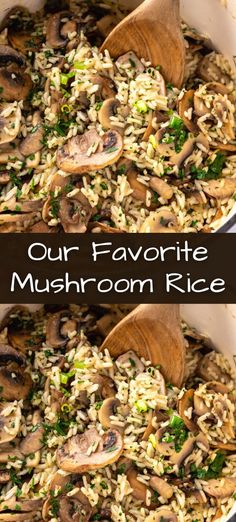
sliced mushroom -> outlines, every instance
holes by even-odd
[[[145,69],[144,65],[142,63],[137,56],[133,51],[130,51],[119,57],[116,61],[116,65],[119,71],[122,73],[126,70],[127,70],[127,64],[129,69],[131,68],[135,70],[136,73],[143,73]]]
[[[48,46],[54,49],[59,49],[64,47],[68,44],[68,39],[67,35],[69,31],[67,26],[67,32],[65,26],[63,30],[63,26],[67,23],[67,19],[71,17],[71,13],[67,11],[61,11],[55,13],[50,16],[47,23],[46,32],[46,42]],[[64,24],[62,23],[64,18]],[[69,30],[72,28],[69,26]]]
[[[194,432],[198,430],[196,423],[190,418],[186,415],[186,411],[190,408],[192,409],[192,414],[193,412],[193,408],[194,390],[192,389],[188,389],[190,390],[185,391],[178,403],[178,410],[179,414],[187,428],[191,431]]]
[[[146,504],[147,498],[147,491],[148,489],[146,485],[141,482],[137,479],[138,473],[138,472],[133,466],[128,469],[126,474],[127,476],[128,481],[130,485],[133,490],[132,495],[135,499],[140,500],[144,503]]]
[[[112,117],[116,115],[117,111],[117,107],[118,108],[120,104],[119,100],[118,100],[114,98],[107,98],[103,103],[98,113],[98,118],[100,123],[105,130],[111,129],[115,129],[115,125],[113,121],[112,122]]]
[[[116,90],[115,85],[112,79],[108,77],[99,75],[95,75],[90,78],[90,80],[93,84],[98,86],[98,88],[96,92],[96,94],[100,99],[105,100],[108,98],[114,98],[116,94]]]
[[[35,29],[33,26],[32,19],[30,19],[23,29],[19,29],[17,24],[11,23],[8,28],[8,40],[11,46],[15,49],[24,54],[28,52],[35,52],[39,50],[42,44],[43,40],[43,35],[39,35],[35,34]]]
[[[123,147],[123,141],[121,136],[116,130],[111,130],[105,133],[103,137],[100,137],[96,130],[94,129],[85,132],[82,136],[77,136],[70,139],[68,141],[64,146],[58,149],[57,156],[57,166],[66,172],[70,172],[76,174],[82,174],[87,172],[101,169],[114,163],[118,160],[122,153]]]
[[[19,448],[22,453],[22,454],[26,456],[37,452],[44,446],[44,442],[43,438],[45,434],[45,430],[41,423],[33,423],[33,427],[31,431],[24,438],[21,442],[19,446]]]
[[[173,455],[175,450],[174,443],[175,442],[168,442],[168,443],[162,440],[165,434],[166,428],[159,428],[156,433],[156,448],[161,455],[170,456],[172,456]]]
[[[23,500],[17,499],[14,495],[8,500],[4,501],[4,504],[0,507],[0,511],[4,511],[8,510],[15,511],[13,510],[25,512],[26,517],[28,512],[37,511],[41,509],[43,503],[43,499],[38,498],[26,500],[22,499]]]
[[[0,444],[8,442],[16,438],[20,427],[21,415],[21,409],[18,405],[13,402],[5,402],[0,404]]]
[[[25,371],[16,364],[12,363],[6,367],[0,367],[0,383],[1,389],[0,396],[5,399],[10,401],[15,400],[26,399],[32,387],[32,380],[29,373]]]
[[[68,441],[57,450],[57,461],[58,467],[66,471],[81,473],[94,470],[105,467],[110,464],[117,461],[123,450],[123,441],[120,433],[116,429],[111,429],[102,436],[100,436],[95,428],[91,428],[84,432],[83,434],[74,436],[67,440]]]
[[[62,310],[62,311],[56,313],[51,315],[47,321],[46,330],[46,341],[48,345],[54,348],[61,348],[66,345],[68,339],[68,331],[63,333],[62,326],[63,328],[63,318],[70,317],[70,312]]]
[[[5,365],[9,363],[15,363],[20,366],[24,366],[25,364],[25,359],[23,355],[18,353],[15,349],[8,345],[2,344],[0,344],[0,366]]]
[[[9,142],[6,144],[0,146],[0,165],[5,165],[11,160],[15,161],[15,159],[22,161],[24,160],[24,158],[20,152],[19,150],[17,141],[12,141],[14,142]]]
[[[137,179],[138,177],[138,172],[136,168],[132,166],[128,171],[127,175],[127,179],[132,190],[132,197],[137,200],[142,201],[146,206],[148,190],[153,197],[153,191],[151,190],[144,184]]]
[[[203,399],[196,394],[196,392],[195,391],[193,399],[194,403],[194,412],[195,412],[197,416],[201,416],[209,412],[210,410],[210,408],[206,406],[206,405]]]
[[[175,465],[179,467],[182,463],[192,452],[194,448],[196,439],[195,438],[190,436],[184,443],[180,451],[178,452],[175,451],[170,457],[170,462]]]
[[[102,405],[98,412],[98,418],[103,428],[108,429],[108,428],[112,428],[113,425],[111,420],[110,417],[116,414],[117,407],[119,406],[120,402],[119,400],[113,397],[104,400]]]
[[[171,233],[178,232],[179,228],[177,218],[172,212],[166,209],[154,212],[150,212],[149,216],[144,221],[140,228],[140,233]]]
[[[26,329],[20,330],[22,329],[15,329],[14,323],[9,325],[8,330],[8,340],[12,347],[18,350],[24,354],[28,351],[32,351],[37,350],[41,347],[43,342],[44,336],[40,334],[35,334],[30,331]]]
[[[18,134],[20,129],[21,119],[21,110],[18,104],[14,103],[8,103],[4,102],[0,104],[0,145],[11,142],[15,139]]]
[[[93,509],[88,499],[82,492],[83,491],[79,491],[73,495],[68,496],[64,495],[59,498],[59,511],[58,509],[59,520],[62,522],[81,522],[82,519],[84,522],[88,522],[90,519],[93,512]]]
[[[235,492],[236,486],[236,478],[224,477],[217,479],[211,479],[206,482],[202,482],[202,487],[205,493],[212,497],[217,498],[224,498],[229,497]]]
[[[178,519],[176,514],[169,510],[165,508],[160,508],[145,518],[145,522],[178,522]]]
[[[151,487],[151,488],[158,492],[160,496],[166,500],[170,499],[173,495],[174,491],[172,487],[163,479],[157,476],[153,477],[152,476],[149,483]]]
[[[131,350],[130,350],[125,353],[119,356],[116,360],[116,364],[118,365],[119,369],[124,369],[128,368],[133,370],[135,374],[138,374],[143,372],[145,368],[139,357]]]
[[[203,189],[206,194],[210,197],[219,200],[228,199],[232,197],[236,190],[236,179],[230,178],[220,178],[222,179],[214,180],[209,180],[207,184],[208,185],[204,185]]]
[[[200,133],[197,137],[192,138],[188,138],[186,142],[184,144],[180,152],[176,153],[171,156],[171,163],[179,168],[181,168],[181,167],[185,161],[193,152],[196,146],[200,145],[201,149],[203,147],[206,153],[209,149],[209,143],[207,139],[204,135]]]
[[[110,377],[96,373],[96,374],[91,377],[91,380],[94,384],[98,384],[98,388],[95,392],[96,399],[99,400],[104,400],[108,398],[112,398],[114,397],[116,393],[115,384],[113,380]]]
[[[32,123],[33,127],[32,129],[28,134],[21,142],[19,146],[19,149],[21,153],[25,156],[29,156],[39,151],[43,148],[43,140],[44,132],[43,127],[40,123],[41,120],[39,111],[38,111],[36,112],[35,112],[32,118]]]
[[[229,375],[223,371],[222,370],[216,363],[213,359],[212,356],[216,352],[210,352],[207,354],[201,359],[197,368],[197,373],[203,380],[207,381],[211,380],[212,381],[216,380],[223,383],[227,384],[231,379]]]
[[[214,53],[211,53],[200,59],[199,66],[198,65],[197,73],[200,77],[202,79],[206,82],[210,82],[214,81],[228,85],[230,83],[231,79],[229,75],[223,72],[220,68],[214,61]]]
[[[174,193],[173,188],[165,181],[160,178],[156,177],[152,177],[149,183],[149,186],[162,197],[166,200],[168,200],[172,198]]]
[[[6,206],[8,211],[15,211],[24,213],[28,213],[35,212],[41,210],[43,203],[43,201],[39,199],[31,200],[23,200],[19,202],[16,199],[14,195],[12,198],[7,201],[7,206],[5,202],[1,204],[0,205],[0,212],[4,212],[5,209],[6,211]]]
[[[11,47],[7,45],[0,45],[0,67],[6,66],[9,65],[13,63],[21,67],[25,67],[26,65],[25,57],[20,53]]]
[[[107,223],[95,221],[94,222],[90,223],[88,229],[93,233],[116,233],[125,233],[125,231],[123,231],[107,224]]]
[[[152,433],[154,433],[155,429],[152,422],[155,416],[153,412],[154,411],[149,411],[147,415],[148,421],[148,423],[146,428],[143,434],[142,439],[142,440],[147,441]]]
[[[21,68],[14,64],[4,67],[0,68],[0,85],[2,89],[1,96],[4,100],[12,102],[15,101],[25,100],[28,96],[32,88],[32,82],[31,78],[29,74],[24,72]]]
[[[88,223],[92,215],[92,208],[87,198],[83,194],[82,192],[78,192],[76,195],[70,198],[65,196],[60,199],[58,215],[60,219],[62,225],[65,232],[70,233],[85,233],[87,229]]]
[[[198,126],[197,125],[194,121],[193,117],[194,103],[194,96],[195,92],[192,88],[191,90],[186,91],[179,102],[178,109],[179,114],[184,123],[184,124],[189,131],[195,134],[199,132]],[[191,119],[187,116],[189,109],[191,109]]]

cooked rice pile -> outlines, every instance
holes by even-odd
[[[120,522],[213,522],[228,513],[236,498],[235,381],[228,363],[221,354],[207,350],[202,339],[184,327],[187,351],[185,385],[179,389],[164,381],[160,367],[153,367],[149,361],[141,360],[131,351],[113,361],[108,352],[101,353],[95,344],[100,344],[105,334],[124,312],[118,308],[103,307],[72,306],[66,311],[45,311],[36,316],[13,314],[10,325],[1,332],[1,368],[0,449],[1,469],[0,520],[32,522],[46,520],[52,522],[81,522],[98,520]]]
[[[55,4],[51,1],[46,4],[45,12],[33,16],[21,8],[11,13],[2,25],[0,36],[0,93],[2,99],[0,109],[0,199],[0,231],[67,232],[113,232],[178,232],[210,231],[217,229],[234,205],[236,190],[236,154],[235,75],[226,59],[207,47],[207,40],[183,24],[183,31],[186,43],[186,67],[184,87],[180,90],[165,82],[159,69],[129,53],[114,62],[107,52],[101,54],[98,47],[110,30],[125,14],[117,9],[114,3],[73,3],[68,10],[54,13]]]

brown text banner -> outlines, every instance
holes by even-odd
[[[0,256],[1,260],[0,281],[0,303],[7,303],[96,303],[103,302],[112,303],[167,302],[196,303],[236,303],[236,235],[229,234],[87,234],[9,234],[0,236]]]

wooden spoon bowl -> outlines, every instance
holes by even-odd
[[[112,357],[116,358],[120,355],[132,349],[139,357],[143,357],[147,360],[151,361],[152,365],[160,365],[160,370],[166,381],[176,386],[181,387],[184,378],[185,362],[185,345],[181,327],[179,305],[165,304],[147,304],[140,305],[118,323],[108,335],[102,345],[101,350],[108,349]]]
[[[101,48],[101,52],[107,49],[112,57],[117,58],[131,50],[139,57],[151,62],[154,67],[159,66],[166,81],[180,88],[183,82],[185,65],[185,46],[180,23],[180,13],[179,0],[145,0],[137,9],[132,12],[113,29],[106,39]]]

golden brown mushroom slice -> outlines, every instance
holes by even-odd
[[[0,444],[2,444],[11,441],[16,438],[20,427],[21,415],[21,409],[18,405],[13,402],[5,402],[0,404]]]
[[[170,200],[173,196],[174,192],[173,188],[165,181],[163,179],[156,177],[152,177],[149,183],[150,188],[159,194],[159,196],[160,196],[166,200]]]
[[[119,107],[120,103],[116,98],[107,98],[103,103],[98,113],[98,119],[100,123],[105,130],[111,129],[115,129],[115,124],[113,120],[112,121],[112,117],[116,116],[118,107]]]
[[[44,446],[44,442],[43,438],[45,433],[45,430],[42,424],[41,416],[39,410],[34,412],[32,422],[33,426],[31,431],[24,437],[20,443],[19,448],[23,455],[26,456],[30,455],[30,454],[38,452]]]
[[[5,399],[10,401],[15,400],[25,399],[27,397],[32,386],[32,380],[29,373],[26,372],[24,367],[25,365],[25,361],[24,357],[11,347],[7,345],[0,344],[0,383],[1,389],[0,394],[1,398]]]
[[[158,211],[154,212],[150,212],[149,216],[146,218],[140,228],[140,233],[173,233],[178,232],[179,228],[177,217],[170,210],[165,209]]]
[[[65,232],[70,233],[85,233],[90,219],[92,215],[92,208],[88,200],[81,191],[79,192],[72,197],[65,196],[60,199],[59,206],[58,216],[60,219],[61,224]]]
[[[98,412],[98,418],[103,428],[108,429],[113,427],[115,425],[112,422],[110,417],[116,414],[117,409],[118,405],[119,407],[120,401],[114,397],[110,397],[110,398],[105,399]]]
[[[78,325],[76,320],[71,323],[71,313],[67,310],[63,310],[49,316],[46,326],[46,341],[48,345],[54,348],[61,348],[66,345],[69,339],[68,333],[71,331],[77,330]],[[66,317],[68,319],[65,321]]]
[[[210,53],[204,57],[200,60],[199,65],[197,71],[198,76],[206,82],[214,82],[216,81],[222,84],[228,85],[231,80],[230,76],[222,71],[220,67],[216,64],[215,57],[215,53]]]
[[[224,371],[222,369],[216,362],[215,360],[215,356],[216,352],[210,352],[204,356],[200,361],[197,368],[197,375],[201,377],[204,381],[218,381],[225,384],[229,383],[231,379],[230,375]]]
[[[178,410],[179,414],[187,428],[191,431],[194,432],[198,431],[198,428],[195,422],[194,422],[191,417],[190,419],[186,413],[189,408],[192,408],[192,412],[193,410],[194,389],[190,389],[186,391],[185,391],[178,403]]]
[[[205,193],[206,194],[211,198],[213,198],[217,200],[222,200],[231,198],[234,194],[236,190],[236,179],[232,178],[220,178],[222,179],[213,180],[209,180],[207,184],[208,185],[204,185],[203,189]]]
[[[186,159],[193,153],[196,148],[200,148],[200,150],[203,150],[206,154],[209,150],[209,143],[206,137],[201,133],[198,136],[194,137],[189,137],[185,143],[184,144],[180,152],[172,154],[170,160],[171,164],[176,165],[179,169],[183,165]]]
[[[111,78],[105,76],[99,75],[93,75],[95,76],[91,76],[90,81],[95,85],[98,87],[96,94],[100,99],[105,100],[108,98],[114,98],[116,94],[116,89],[115,84]]]
[[[134,466],[131,466],[127,471],[126,473],[128,481],[130,485],[133,490],[132,495],[134,498],[138,500],[142,500],[142,502],[146,504],[147,498],[147,486],[141,482],[137,479],[138,473]]]
[[[3,100],[12,102],[16,101],[25,100],[28,96],[32,88],[33,84],[30,75],[24,71],[24,68],[20,67],[15,63],[10,64],[10,65],[0,68],[0,85],[2,89],[1,93],[1,97]],[[0,57],[0,64],[1,62],[1,55]]]
[[[58,149],[57,156],[57,167],[67,172],[75,174],[80,174],[101,169],[114,163],[118,160],[122,153],[123,149],[123,143],[122,136],[117,131],[113,130],[107,131],[101,138],[95,129],[86,132],[82,135],[71,138],[64,146]]]
[[[103,375],[96,373],[91,377],[91,381],[95,384],[99,385],[98,386],[97,390],[95,391],[95,395],[97,400],[104,400],[108,398],[112,398],[114,397],[116,393],[115,384],[113,380],[108,376]]]
[[[18,134],[20,129],[21,119],[21,110],[18,104],[14,103],[10,103],[2,102],[0,105],[0,145],[11,142],[16,138]]]
[[[41,122],[40,112],[36,111],[33,115],[32,119],[32,123],[33,127],[29,133],[27,135],[21,142],[19,146],[20,153],[24,155],[22,156],[28,156],[34,154],[39,151],[43,148],[43,141],[44,131]]]
[[[123,440],[121,434],[116,429],[111,429],[102,436],[100,436],[95,428],[92,428],[85,431],[83,434],[74,436],[67,440],[68,441],[57,450],[57,464],[60,469],[71,472],[82,473],[102,468],[117,461],[121,454],[123,449]]]
[[[222,477],[218,479],[211,479],[206,482],[202,483],[202,487],[204,492],[211,497],[213,497],[218,499],[230,497],[235,492],[236,488],[236,478],[224,477]]]
[[[184,123],[184,124],[189,131],[195,134],[199,132],[198,126],[197,125],[194,121],[193,117],[194,105],[194,96],[195,92],[192,88],[191,90],[185,91],[185,92],[178,105],[178,112]],[[188,117],[188,114],[190,114],[191,118]],[[192,112],[187,112],[190,111]]]
[[[66,46],[68,42],[68,32],[73,32],[77,30],[77,25],[75,21],[71,20],[73,14],[68,11],[60,11],[51,15],[48,20],[46,30],[46,42],[48,46],[54,49],[60,49]]]
[[[152,476],[149,483],[152,489],[154,489],[154,491],[158,492],[159,495],[166,500],[168,500],[173,496],[174,492],[173,487],[170,485],[169,485],[167,481],[157,476]]]

